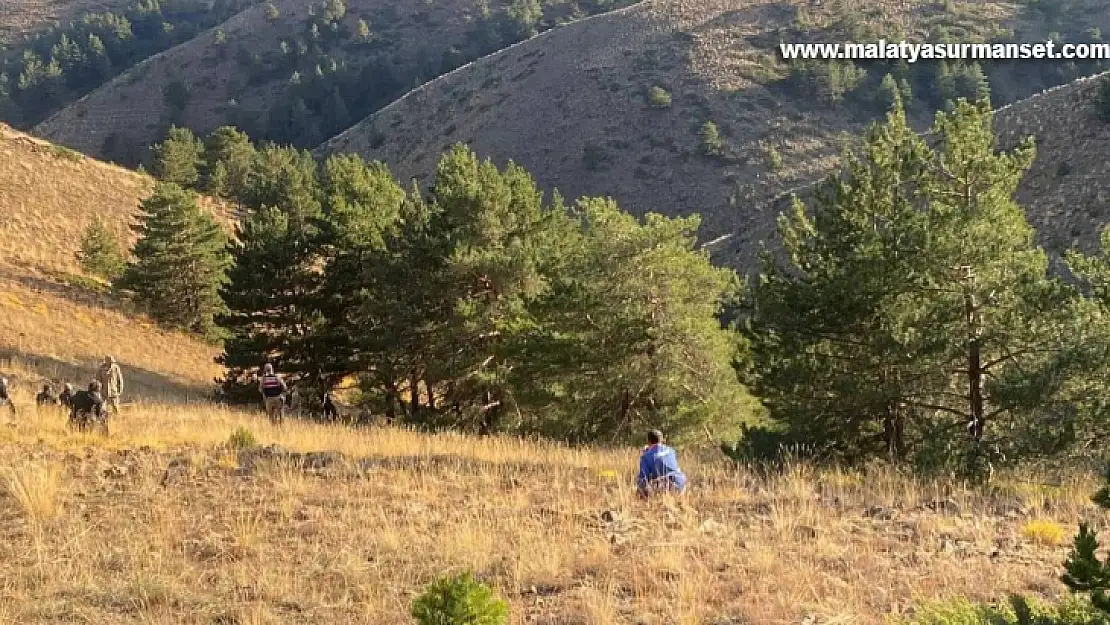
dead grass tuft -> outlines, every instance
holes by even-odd
[[[38,523],[56,518],[60,513],[62,486],[62,472],[60,467],[54,464],[26,463],[16,467],[6,468],[3,472],[5,490],[17,503],[22,513],[31,521]]]

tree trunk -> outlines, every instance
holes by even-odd
[[[410,375],[410,417],[412,421],[417,421],[419,417],[420,406],[419,387],[419,376],[417,371],[413,369]]]
[[[904,425],[904,417],[902,413],[902,409],[899,405],[895,404],[888,409],[884,419],[883,427],[884,433],[884,440],[886,444],[888,455],[892,463],[897,463],[903,460],[905,456]]]
[[[427,392],[427,406],[430,411],[434,413],[436,409],[436,401],[434,396],[433,385],[425,376],[424,385]]]
[[[969,433],[976,442],[980,441],[985,427],[984,418],[984,403],[982,389],[983,370],[981,353],[980,332],[978,320],[978,313],[973,296],[968,289],[965,293],[965,309],[968,326],[968,364],[967,368],[969,409],[971,420],[968,426]]]

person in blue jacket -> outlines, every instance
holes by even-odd
[[[676,453],[674,449],[664,444],[661,432],[657,430],[650,430],[647,435],[648,444],[641,453],[639,474],[637,480],[638,491],[641,497],[646,497],[658,492],[665,491],[675,492],[680,494],[685,491],[686,483],[686,475],[679,469]]]

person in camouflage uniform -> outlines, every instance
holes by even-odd
[[[7,406],[12,416],[16,416],[17,412],[11,396],[7,377],[0,377],[0,407]]]
[[[54,394],[52,385],[49,383],[44,383],[43,389],[36,396],[36,405],[41,407],[42,406],[58,405],[59,403],[58,397]]]
[[[104,360],[97,373],[96,380],[100,383],[101,394],[106,406],[110,407],[112,414],[119,414],[120,400],[123,389],[123,379],[121,370],[114,357],[108,355]]]

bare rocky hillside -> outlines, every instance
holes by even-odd
[[[827,173],[850,138],[881,113],[881,107],[847,99],[838,103],[800,91],[790,83],[788,67],[777,56],[777,41],[868,41],[872,34],[912,33],[915,39],[942,26],[965,41],[1007,33],[1022,41],[1038,41],[1041,17],[1013,4],[988,2],[939,4],[911,1],[896,3],[850,2],[798,3],[725,0],[651,0],[637,6],[568,25],[481,60],[422,87],[321,146],[317,153],[355,152],[388,162],[398,175],[429,180],[439,152],[460,141],[498,162],[513,159],[533,172],[544,187],[559,189],[565,196],[610,195],[632,213],[702,214],[704,240],[732,236],[715,249],[746,267],[754,257],[754,242],[764,238],[773,215],[768,203],[787,190],[806,185]],[[1029,66],[988,66],[996,101],[1029,96],[1040,90]],[[1095,27],[1110,20],[1110,6],[1075,2],[1070,17]],[[719,129],[723,146],[717,155],[708,155],[702,131],[707,121]],[[917,102],[910,111],[922,127],[931,119],[931,110]],[[1030,177],[1044,184],[1044,172]],[[1043,121],[1058,123],[1055,113]],[[1083,117],[1066,123],[1086,123]]]

